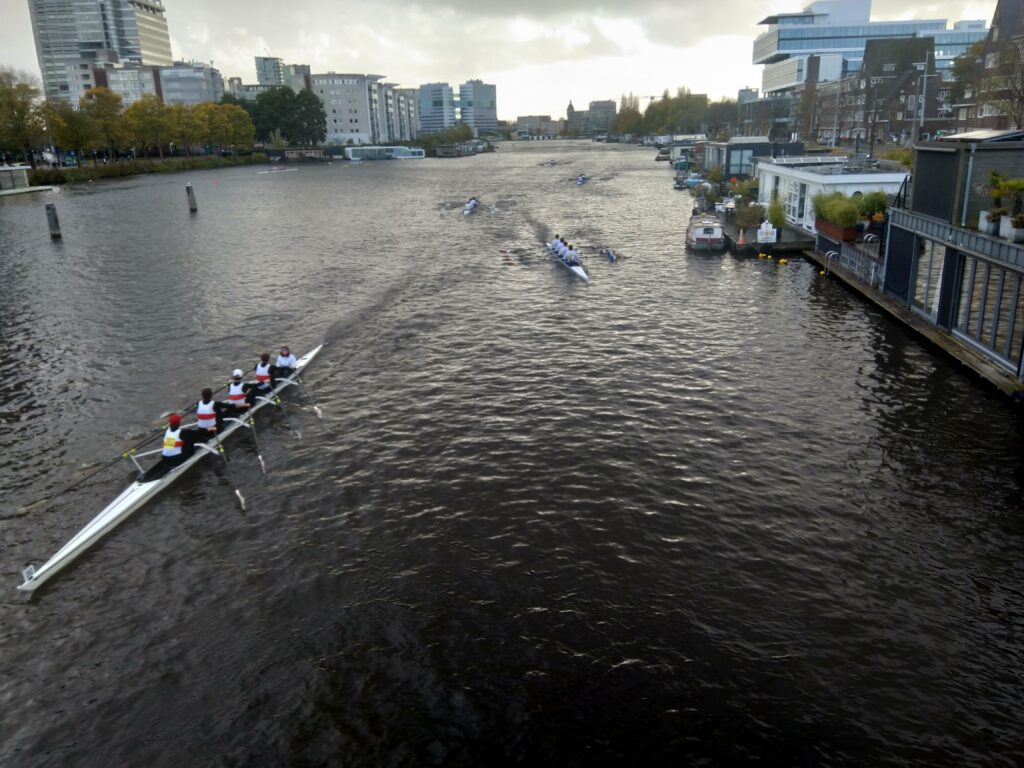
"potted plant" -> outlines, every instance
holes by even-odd
[[[1024,211],[1012,217],[1006,217],[1010,224],[1009,241],[1015,243],[1024,243]]]
[[[1000,188],[1000,196],[1006,200],[1006,215],[1002,216],[999,223],[999,236],[1011,242],[1017,242],[1012,233],[1017,215],[1022,213],[1022,200],[1024,200],[1024,178],[1008,179],[1003,181]]]
[[[978,228],[981,233],[992,236],[998,236],[1000,227],[999,220],[1001,215],[1000,211],[1005,212],[1001,205],[1003,177],[995,170],[989,170],[989,194],[992,200],[992,206],[987,210],[983,210],[979,212]]]
[[[830,194],[819,193],[812,198],[812,203],[816,217],[815,224],[815,230],[832,239],[838,241],[856,241],[856,227],[860,216],[856,201],[838,192]]]

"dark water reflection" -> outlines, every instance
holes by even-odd
[[[0,551],[8,582],[0,631],[0,763],[21,766],[193,765],[652,764],[1012,765],[1018,758],[1022,660],[1021,422],[1008,405],[808,265],[687,255],[682,248],[689,201],[646,149],[556,143],[513,147],[467,160],[324,166],[262,176],[246,168],[193,175],[201,211],[189,218],[181,176],[98,184],[56,195],[65,240],[49,243],[40,198],[0,201],[0,388]],[[241,514],[220,467],[203,467],[132,518],[31,603],[14,590],[22,563],[47,558],[131,476],[125,466],[109,471],[54,503],[21,511],[148,432],[161,414],[283,340],[299,353],[326,338],[328,345],[307,378],[307,394],[260,421],[267,477],[244,439],[231,447],[232,474],[251,501]],[[588,286],[550,262],[539,245],[557,231],[585,246],[613,245],[628,257],[615,266],[590,256]],[[482,210],[464,218],[460,204],[475,193]],[[571,182],[580,171],[594,179],[582,189]]]

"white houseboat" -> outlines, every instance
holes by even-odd
[[[400,159],[417,159],[426,157],[423,149],[402,146],[351,146],[344,149],[346,160],[377,160]]]

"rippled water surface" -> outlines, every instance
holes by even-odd
[[[683,246],[689,199],[648,149],[554,142],[511,146],[476,158],[318,166],[276,175],[245,168],[93,184],[52,195],[0,200],[0,573],[0,764],[13,766],[630,765],[1019,765],[1024,702],[1024,531],[1021,490],[1024,431],[1013,407],[810,265],[687,254]],[[39,503],[158,428],[160,416],[284,341],[300,354],[322,341],[328,344],[284,409],[258,416],[265,478],[248,437],[232,438],[230,474],[209,460],[123,524],[29,602],[16,589],[24,563],[44,561],[132,478],[124,462],[50,502]],[[557,232],[582,245],[592,281],[586,285],[547,258],[540,243]],[[65,239],[48,241],[44,200],[57,202]],[[590,248],[610,244],[627,257],[612,265]],[[201,211],[189,217],[183,186],[193,182]],[[460,206],[472,194],[484,204],[468,218]],[[235,502],[232,480],[250,502],[243,513]]]

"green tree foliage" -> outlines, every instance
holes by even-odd
[[[639,97],[631,93],[621,96],[619,109],[614,126],[614,131],[619,134],[640,134],[643,129],[643,117],[639,108]]]
[[[985,40],[977,42],[964,54],[953,61],[953,73],[954,79],[951,85],[951,97],[954,103],[966,100],[968,91],[976,98],[981,86],[984,74],[984,67],[983,58]]]
[[[156,95],[147,94],[124,110],[121,123],[122,134],[134,146],[141,148],[145,157],[150,147],[156,147],[160,158],[163,159],[163,149],[172,139],[173,131],[169,114],[169,108],[164,105]]]
[[[300,145],[315,145],[323,141],[326,137],[326,114],[321,100],[312,91],[303,90],[296,94],[295,103],[296,134],[293,140]]]
[[[195,146],[203,142],[206,138],[207,128],[202,114],[197,110],[185,105],[172,105],[168,110],[167,114],[171,130],[171,140],[185,151],[186,155],[190,156]]]
[[[706,130],[708,115],[708,101],[706,95],[693,95],[685,88],[679,88],[675,96],[670,96],[666,88],[661,98],[650,102],[643,116],[643,132],[650,134],[665,134],[694,133]]]
[[[23,154],[32,167],[36,167],[33,149],[44,141],[46,127],[45,112],[39,101],[40,90],[32,84],[27,76],[12,69],[0,67],[0,148],[5,150]]]
[[[412,143],[426,149],[428,154],[432,154],[438,146],[446,144],[453,144],[470,140],[474,137],[472,129],[469,125],[461,124],[443,130],[437,133],[422,135],[417,140]]]
[[[732,129],[738,124],[738,108],[736,100],[726,98],[708,105],[706,123],[708,132],[718,135],[720,139],[725,140],[732,135]]]
[[[108,153],[112,153],[114,147],[118,123],[120,119],[122,106],[122,97],[104,87],[96,87],[86,91],[81,102],[81,108],[91,119],[95,125],[102,144],[107,149]]]
[[[262,141],[271,141],[275,131],[279,131],[288,143],[299,145],[311,145],[322,141],[326,136],[326,114],[321,101],[313,92],[304,90],[297,94],[286,86],[279,86],[259,94],[252,112],[256,138]]]
[[[985,80],[982,87],[985,101],[991,104],[1008,117],[1012,128],[1019,129],[1024,126],[1024,38],[1004,39],[987,55],[993,57],[994,66],[985,70]]]
[[[84,110],[75,110],[69,102],[61,101],[50,101],[44,106],[48,126],[54,142],[58,147],[74,150],[80,166],[85,155],[85,150],[91,150],[101,142],[100,132],[94,119]]]

